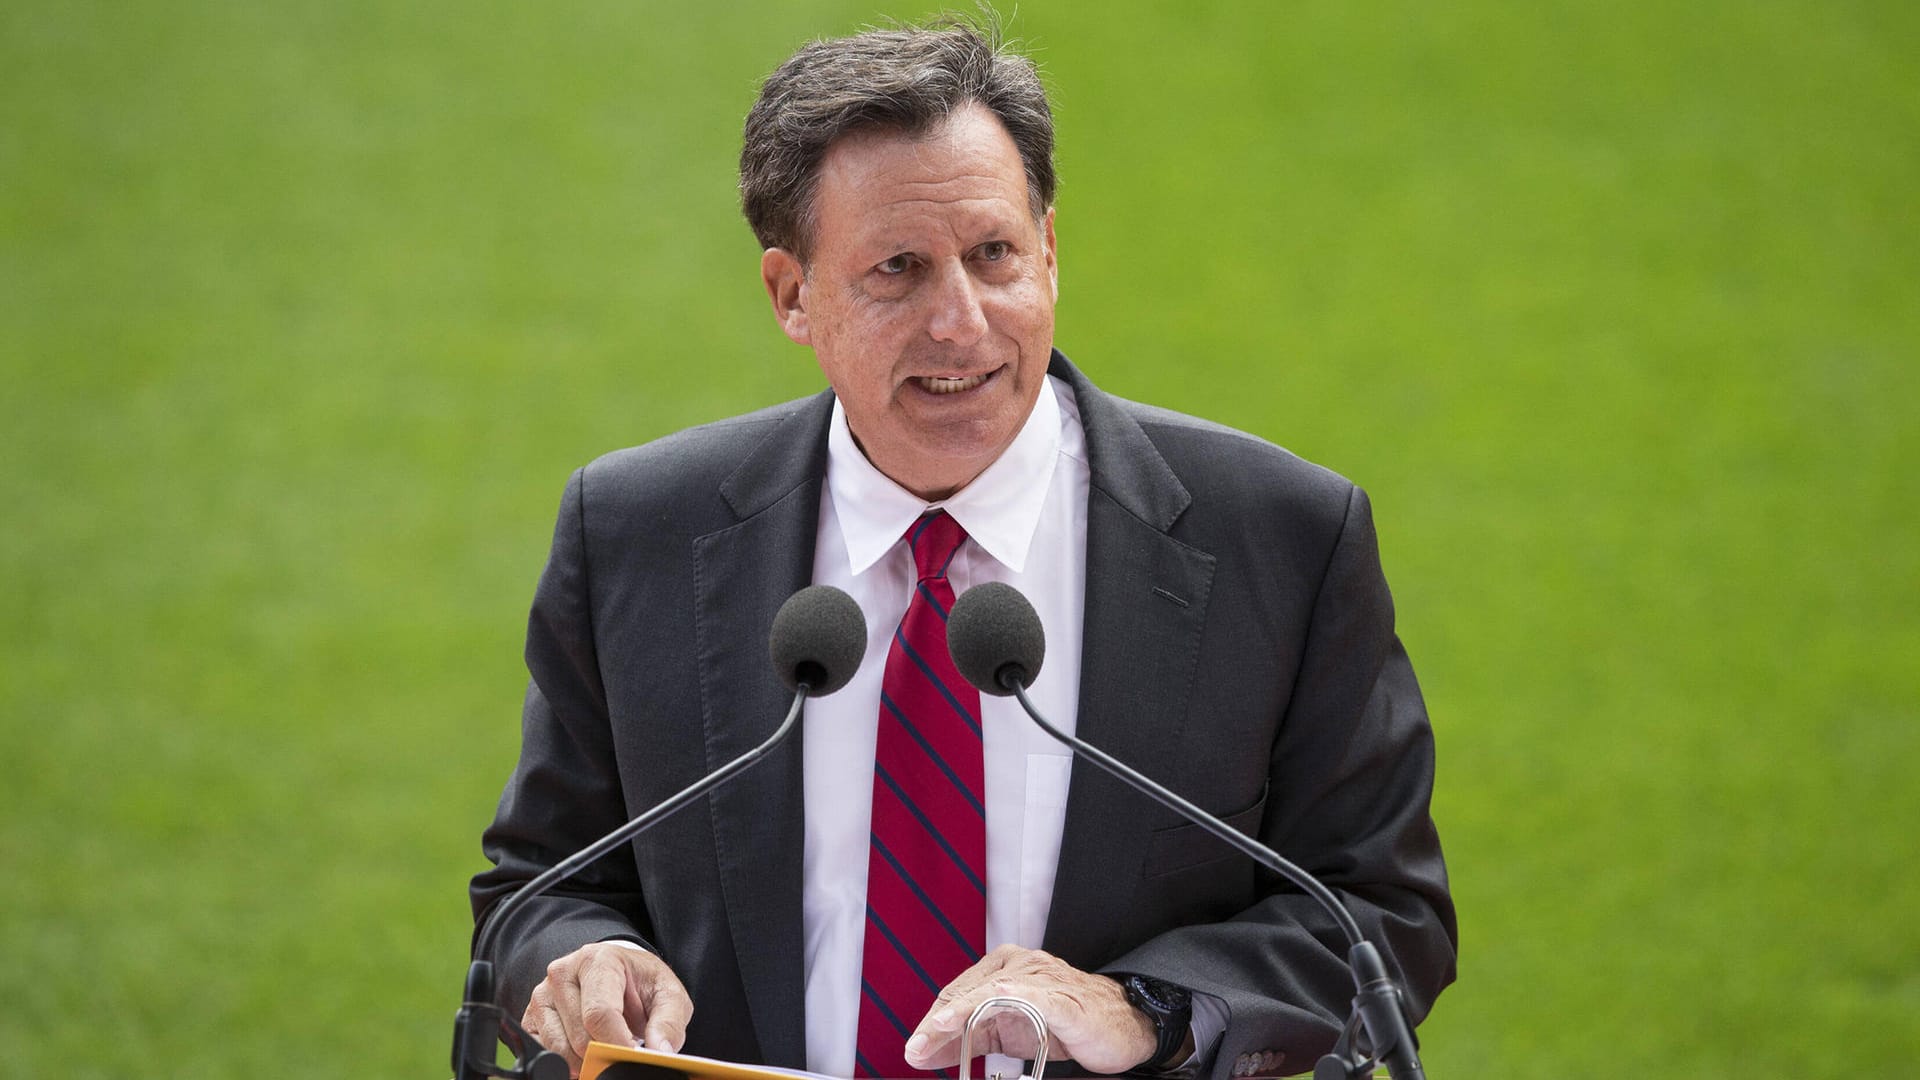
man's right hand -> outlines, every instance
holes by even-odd
[[[630,1047],[643,1042],[647,1048],[676,1052],[683,1044],[693,1005],[682,983],[663,960],[652,953],[619,942],[592,943],[550,963],[544,980],[534,989],[520,1024],[545,1047],[565,1056],[572,1075],[577,1076],[590,1040]]]

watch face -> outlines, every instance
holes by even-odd
[[[1158,1012],[1169,1014],[1181,1012],[1191,1006],[1191,994],[1186,988],[1142,976],[1135,976],[1129,980],[1129,986],[1145,1005]]]

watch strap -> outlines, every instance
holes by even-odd
[[[1157,1039],[1156,1050],[1151,1058],[1137,1066],[1133,1071],[1147,1073],[1162,1072],[1178,1064],[1177,1057],[1191,1030],[1191,992],[1187,988],[1139,974],[1130,974],[1121,979],[1129,1003],[1148,1016],[1155,1026]]]

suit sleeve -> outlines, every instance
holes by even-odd
[[[564,493],[549,559],[541,577],[529,617],[525,659],[531,676],[524,704],[521,755],[481,844],[495,867],[475,877],[470,890],[477,938],[503,899],[538,874],[626,821],[626,808],[613,754],[606,696],[601,680],[590,609],[590,574],[584,537],[584,471],[575,471]],[[649,927],[635,924],[644,908],[630,848],[624,845],[541,897],[518,908],[496,930],[489,960],[496,966],[499,1002],[517,1016],[551,960],[591,942],[612,939],[633,941],[651,949]]]
[[[1313,603],[1300,666],[1270,756],[1267,803],[1258,830],[1259,839],[1325,882],[1340,896],[1406,991],[1416,1021],[1427,1014],[1440,990],[1454,979],[1457,932],[1438,836],[1429,814],[1435,757],[1431,729],[1411,664],[1394,630],[1393,606],[1381,568],[1368,501],[1355,487]],[[1178,928],[1152,937],[1102,969],[1148,974],[1214,995],[1226,1003],[1230,1019],[1210,1068],[1213,1077],[1228,1078],[1241,1054],[1279,1051],[1279,1073],[1308,1071],[1336,1039],[1355,989],[1345,963],[1347,944],[1336,924],[1309,896],[1262,870],[1258,900],[1226,921]]]

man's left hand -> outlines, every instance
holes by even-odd
[[[1049,1029],[1049,1057],[1068,1057],[1094,1073],[1122,1073],[1152,1058],[1158,1045],[1152,1021],[1128,1002],[1122,985],[1116,979],[1080,971],[1045,952],[1008,945],[993,950],[942,990],[906,1045],[906,1062],[918,1069],[950,1068],[959,1062],[960,1032],[978,1005],[991,997],[1008,996],[1024,999],[1041,1013]],[[1031,1023],[1020,1013],[1009,1010],[991,1015],[975,1030],[972,1048],[976,1054],[999,1053],[1031,1060],[1038,1050]]]

